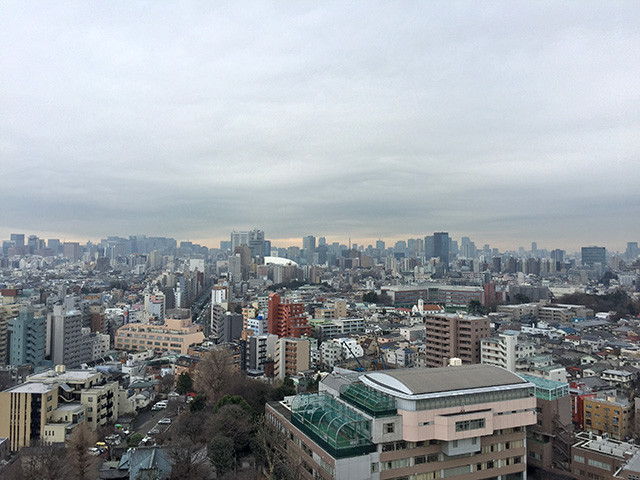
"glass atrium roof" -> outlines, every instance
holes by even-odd
[[[350,407],[324,392],[298,395],[292,400],[292,423],[303,430],[307,435],[316,441],[334,457],[345,457],[361,455],[372,451],[376,448],[371,441],[371,426],[370,421]]]
[[[353,383],[343,385],[340,390],[340,397],[349,403],[362,409],[362,410],[375,417],[394,415],[397,413],[396,406],[396,402],[394,398],[388,395],[361,383]]]
[[[545,400],[554,400],[569,395],[569,384],[562,382],[558,382],[529,375],[523,374],[518,375],[535,386],[535,397]]]

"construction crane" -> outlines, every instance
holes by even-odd
[[[357,371],[361,371],[361,372],[365,370],[364,368],[350,347],[349,344],[344,341],[341,341],[342,345],[346,347],[356,361],[358,365],[358,367]]]

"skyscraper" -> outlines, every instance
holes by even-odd
[[[448,269],[449,261],[449,257],[450,241],[449,237],[448,232],[436,232],[433,237],[434,239],[434,256],[439,258],[444,265],[445,269]]]
[[[582,264],[587,265],[593,267],[595,263],[599,263],[602,267],[606,266],[606,251],[605,247],[590,246],[588,247],[582,247],[581,251],[582,253]]]

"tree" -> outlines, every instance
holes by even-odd
[[[514,296],[515,301],[520,304],[529,303],[530,301],[529,297],[521,293],[519,293]]]
[[[274,395],[275,399],[279,400],[283,400],[287,396],[295,395],[297,393],[295,385],[292,379],[288,375],[286,375],[283,382],[274,389]]]
[[[45,445],[41,444],[34,447],[24,449],[20,451],[19,461],[21,472],[18,472],[17,478],[21,480],[63,480],[66,476],[65,447],[58,445]],[[7,478],[12,478],[8,472],[7,473]]]
[[[208,455],[215,469],[218,476],[222,476],[235,468],[236,462],[236,458],[234,454],[233,442],[230,438],[219,435],[213,437],[208,446]]]
[[[160,393],[164,393],[165,394],[171,392],[173,388],[174,382],[174,376],[170,374],[168,374],[161,377],[159,387]]]
[[[189,405],[190,412],[193,413],[201,411],[206,407],[206,396],[200,393],[197,393]]]
[[[210,470],[207,464],[208,460],[205,446],[203,445],[182,440],[179,440],[169,445],[168,454],[172,461],[171,480],[202,480],[210,478]]]
[[[469,314],[484,315],[486,314],[486,310],[483,306],[479,301],[474,299],[469,302],[468,309]]]
[[[186,394],[193,391],[193,380],[187,371],[181,373],[178,377],[176,384],[176,389],[175,387],[176,392],[182,395]]]
[[[234,376],[232,365],[232,356],[230,351],[226,347],[212,350],[204,355],[196,367],[194,374],[194,386],[196,391],[204,393],[208,399],[216,400],[225,394]]]
[[[96,443],[97,439],[97,435],[89,429],[85,422],[75,428],[68,441],[67,446],[67,477],[73,480],[93,480],[98,477],[98,459],[89,452],[88,448]]]
[[[127,443],[128,447],[132,448],[133,447],[137,447],[143,438],[144,438],[142,434],[138,433],[134,433],[127,439]]]
[[[287,439],[283,431],[278,429],[272,424],[266,420],[264,416],[261,416],[256,423],[255,430],[251,443],[252,451],[256,457],[256,461],[266,469],[268,480],[274,480],[276,473],[286,467],[287,459],[285,452]]]
[[[376,303],[378,302],[378,298],[377,294],[373,291],[369,291],[363,295],[363,302],[372,303]]]
[[[231,440],[235,458],[238,458],[249,451],[249,447],[254,425],[253,426],[252,416],[247,414],[247,411],[242,406],[235,404],[228,404],[222,406],[211,418],[211,430],[217,434]]]
[[[253,414],[253,411],[251,407],[245,400],[242,396],[238,395],[226,395],[220,398],[214,407],[213,412],[215,415],[223,407],[229,405],[236,405],[241,407],[245,412],[249,414]]]

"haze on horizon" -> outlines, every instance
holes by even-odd
[[[232,230],[260,228],[274,241],[312,234],[342,241],[383,238],[388,242],[444,231],[503,249],[528,248],[533,240],[542,248],[576,250],[581,246],[597,244],[623,251],[627,241],[640,241],[640,53],[640,10],[635,2],[339,2],[265,3],[129,3],[117,2],[3,2],[0,18],[0,173],[1,239],[15,231],[76,240],[140,233],[194,240],[213,247]]]

